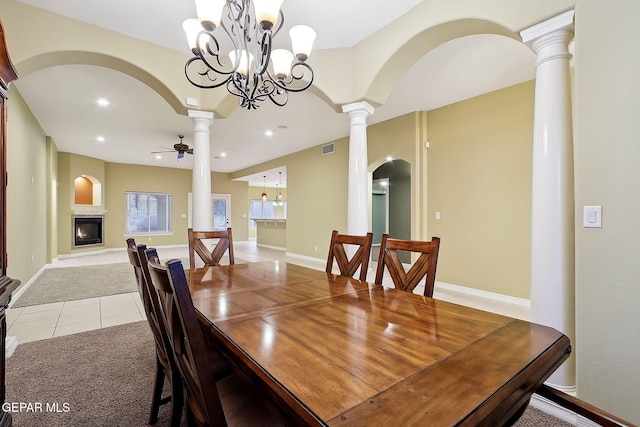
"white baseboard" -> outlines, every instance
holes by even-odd
[[[271,249],[281,251],[286,251],[286,248],[284,247],[275,246],[271,245],[267,245],[258,243],[257,246],[263,248]]]
[[[312,257],[294,253],[288,252],[286,252],[285,255],[288,256],[295,258],[302,259],[319,263],[326,264],[327,260],[325,259]]]
[[[506,295],[480,290],[473,288],[436,281],[435,286],[436,289],[449,290],[465,294],[498,301],[522,306],[526,307],[530,307],[530,300]]]
[[[42,268],[23,285],[19,289],[18,291],[13,294],[9,303],[9,308],[13,307],[12,306],[19,298],[31,285],[42,273],[45,270],[51,266],[51,264],[45,264]]]
[[[579,418],[590,423],[592,422],[581,417],[572,411],[557,404],[543,397],[536,394],[533,394],[530,401],[531,406],[572,425],[577,426],[586,426],[590,425],[595,426],[599,424],[579,424]]]
[[[14,336],[7,336],[5,342],[5,356],[7,359],[11,357],[15,351],[18,345],[18,341],[16,337]]]
[[[557,418],[574,426],[581,427],[602,427],[599,423],[590,420],[539,395],[533,393],[530,403],[531,406]],[[569,387],[550,385],[553,387],[563,392],[575,397],[576,395],[576,387],[574,386]]]

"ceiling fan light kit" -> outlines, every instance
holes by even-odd
[[[198,88],[209,89],[225,86],[228,92],[238,97],[240,106],[249,109],[257,108],[259,102],[269,99],[279,107],[287,104],[289,92],[301,92],[310,87],[314,78],[314,71],[307,63],[317,33],[308,26],[298,25],[291,28],[289,34],[292,40],[292,52],[285,49],[272,50],[274,37],[278,34],[284,22],[284,15],[280,7],[283,0],[195,0],[198,17],[186,20],[183,25],[191,50],[195,56],[186,61],[185,74],[189,82]],[[230,46],[229,51],[223,51],[222,46]]]

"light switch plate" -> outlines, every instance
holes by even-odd
[[[583,206],[583,228],[602,228],[602,206]]]

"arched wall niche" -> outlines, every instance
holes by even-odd
[[[102,202],[102,185],[100,181],[94,177],[89,175],[82,175],[74,178],[74,204],[78,205],[101,206]]]

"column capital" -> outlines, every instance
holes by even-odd
[[[560,32],[566,32],[573,33],[574,19],[575,10],[571,10],[537,24],[521,31],[520,34],[523,42],[535,50],[534,45],[537,40],[549,35]]]
[[[188,110],[188,116],[193,119],[208,119],[212,121],[213,119],[213,112],[197,110]]]
[[[375,110],[373,106],[371,106],[368,102],[364,101],[354,103],[342,105],[342,109],[344,113],[363,112],[367,113],[367,115],[373,115]]]

